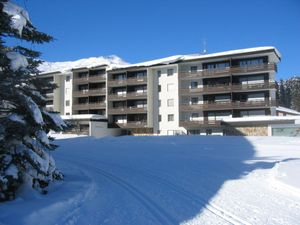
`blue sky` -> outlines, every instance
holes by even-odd
[[[43,53],[42,59],[49,61],[65,61],[88,57],[115,54],[127,61],[133,63],[179,54],[200,53],[203,48],[203,40],[206,40],[208,53],[244,48],[271,45],[277,47],[283,56],[280,64],[277,78],[284,78],[300,74],[300,0],[254,0],[250,1],[234,0],[155,0],[148,1],[144,0],[53,0],[16,0],[28,10],[33,24],[41,30],[56,37],[54,42],[40,46],[30,46]]]

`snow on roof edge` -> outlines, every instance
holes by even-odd
[[[112,66],[124,65],[128,65],[129,63],[125,61],[121,58],[115,55],[111,55],[109,56],[105,56],[93,57],[85,58],[73,61],[55,62],[44,62],[40,65],[38,69],[41,71],[41,74],[56,73],[61,72],[59,73],[71,72],[72,70],[79,69],[88,68],[86,69],[94,68],[102,66],[108,66],[108,67]]]
[[[294,114],[300,115],[300,112],[297,111],[292,109],[280,106],[276,107],[276,109],[277,111],[281,111]]]
[[[54,73],[55,71],[63,73],[66,72],[79,69],[88,68],[86,69],[93,68],[103,66],[108,66],[107,70],[116,70],[132,68],[139,67],[147,67],[172,64],[183,61],[202,59],[231,55],[256,52],[271,50],[274,50],[275,54],[281,59],[281,55],[279,51],[273,46],[263,46],[261,47],[247,48],[243,49],[233,50],[214,53],[207,54],[201,55],[203,54],[176,55],[157,59],[133,64],[128,63],[122,59],[115,55],[113,55],[106,57],[100,56],[102,57],[93,57],[81,59],[75,61],[57,62],[52,63],[50,62],[45,62],[45,64],[62,64],[62,68],[43,71],[41,74]],[[100,62],[96,63],[93,61],[97,59],[107,60],[107,63]]]
[[[270,50],[274,50],[275,54],[277,55],[280,60],[281,56],[281,55],[277,48],[273,46],[263,46],[261,47],[247,48],[243,49],[233,50],[214,53],[206,54],[198,54],[180,55],[176,55],[158,59],[133,64],[123,65],[125,66],[120,66],[116,68],[110,68],[110,70],[125,69],[137,67],[145,67],[162,65],[166,65],[174,63],[181,61],[185,61],[201,59],[223,56],[240,54],[247,53],[257,52]]]
[[[300,120],[300,116],[252,116],[254,117],[250,117],[232,118],[226,118],[222,119],[222,121],[227,122],[253,122],[270,121],[278,121],[295,120]]]

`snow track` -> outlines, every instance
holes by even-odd
[[[155,183],[158,185],[163,185],[162,189],[169,189],[176,192],[181,198],[185,198],[189,201],[194,202],[203,207],[221,219],[231,224],[238,225],[252,225],[245,220],[236,216],[232,213],[214,204],[206,203],[204,199],[200,196],[192,193],[179,186],[153,174],[149,172],[143,171],[143,173],[137,170],[112,164],[97,160],[95,163],[117,168],[123,171],[126,170],[132,175],[138,175],[142,179],[149,179],[150,183]],[[71,160],[76,165],[80,164],[84,167],[87,167],[100,174],[111,181],[120,186],[130,194],[136,198],[141,204],[144,207],[154,216],[158,223],[163,224],[178,224],[178,222],[167,212],[149,197],[139,189],[123,179],[117,176],[98,167],[92,166],[88,164],[77,161]],[[90,162],[94,159],[84,157],[84,162]]]
[[[186,197],[189,201],[194,202],[200,205],[208,210],[212,213],[229,223],[234,224],[251,225],[251,224],[220,207],[214,204],[208,203],[200,196],[192,193],[177,185],[168,181],[167,180],[144,171],[143,174],[140,174],[141,178],[146,178],[151,180],[151,181],[164,186],[167,188],[176,192],[182,197]],[[137,173],[137,171],[132,169],[130,169],[132,173]],[[116,165],[111,165],[114,166]],[[125,168],[128,169],[130,168]]]
[[[172,216],[170,215],[162,208],[141,191],[137,188],[132,185],[128,182],[123,179],[104,170],[98,167],[92,166],[87,164],[83,164],[82,162],[72,160],[73,163],[78,165],[79,164],[83,165],[87,168],[91,169],[95,172],[99,174],[120,187],[133,196],[136,200],[140,202],[142,206],[146,208],[154,217],[157,221],[158,223],[167,225],[170,224],[176,224],[176,222]],[[84,158],[87,160],[91,160],[92,159]]]

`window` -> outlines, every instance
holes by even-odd
[[[79,78],[87,78],[88,76],[88,72],[79,72],[78,75]]]
[[[239,61],[239,65],[243,67],[244,66],[259,65],[263,64],[264,63],[264,59],[262,58],[258,58],[254,59],[250,59],[244,60]]]
[[[170,121],[174,121],[174,114],[168,114],[168,119],[169,123]]]
[[[174,84],[167,84],[167,91],[172,91],[174,88]]]
[[[169,107],[173,107],[174,105],[174,99],[168,99],[167,102],[167,106]]]
[[[215,98],[215,102],[219,102],[230,101],[231,100],[231,96],[229,95],[216,95]]]
[[[66,113],[66,115],[70,115],[70,113]]]
[[[158,115],[158,122],[161,122],[162,117],[160,116],[162,115]]]
[[[167,76],[172,76],[174,72],[174,69],[167,69]]]
[[[262,73],[262,75],[256,75],[246,76],[238,77],[238,82],[241,84],[246,84],[244,85],[251,84],[249,85],[254,84],[263,84],[265,81],[265,77]],[[268,77],[268,75],[265,76]]]
[[[158,85],[158,92],[161,92],[161,85]]]
[[[53,100],[46,100],[46,105],[53,105]]]
[[[142,71],[138,72],[137,72],[136,76],[138,80],[142,80],[147,76],[146,72]]]
[[[192,74],[193,73],[194,74],[195,72],[196,74],[198,69],[197,66],[191,66],[190,70]]]
[[[212,129],[206,129],[206,135],[212,135]]]
[[[66,100],[65,104],[66,102],[66,106],[70,106],[70,100]]]
[[[190,88],[193,89],[197,88],[198,86],[198,82],[191,82]]]
[[[114,74],[113,77],[114,80],[123,81],[121,80],[126,80],[126,74],[122,74],[124,73],[120,74]]]
[[[70,93],[70,88],[66,88],[65,91],[65,95],[69,95]]]
[[[105,69],[101,69],[99,70],[90,70],[89,75],[90,73],[90,76],[104,75],[106,72],[106,70]]]
[[[70,76],[66,76],[66,82],[69,82],[70,80]]]
[[[198,97],[192,97],[191,100],[191,104],[193,105],[197,105],[198,103]]]
[[[218,62],[214,63],[211,63],[203,64],[203,68],[206,69],[224,69],[229,67],[230,65],[230,63],[228,62]]]
[[[257,116],[266,115],[266,114],[265,110],[242,110],[244,111],[240,111],[240,116],[243,117]]]
[[[158,70],[157,72],[157,76],[158,78],[161,77],[161,70]]]
[[[161,107],[161,100],[158,100],[158,107]]]
[[[199,113],[192,113],[191,118],[192,121],[194,121],[198,119],[199,117]]]
[[[200,135],[200,130],[189,130],[188,133],[190,135]]]

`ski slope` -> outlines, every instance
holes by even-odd
[[[50,187],[48,195],[42,196],[25,188],[21,192],[19,198],[12,202],[0,204],[0,224],[81,224],[144,224],[246,224],[299,224],[300,218],[300,184],[299,180],[300,166],[300,138],[258,137],[211,137],[189,136],[157,137],[131,137],[125,136],[99,139],[84,137],[56,140],[60,147],[54,154],[58,166],[64,173],[66,177],[64,182],[57,182]]]

